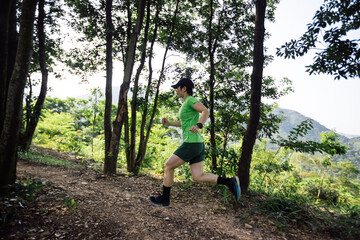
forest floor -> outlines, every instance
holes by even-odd
[[[152,205],[149,201],[149,196],[160,192],[162,184],[161,177],[144,175],[138,176],[133,176],[126,174],[119,174],[112,176],[107,176],[98,171],[92,170],[84,166],[80,168],[69,168],[37,163],[23,159],[18,161],[17,170],[18,182],[26,183],[35,182],[41,182],[43,186],[34,193],[34,200],[29,201],[19,198],[4,199],[0,201],[1,220],[0,229],[0,239],[134,239],[318,239],[338,239],[311,223],[294,221],[282,226],[273,219],[257,210],[256,203],[265,197],[258,196],[243,196],[238,204],[234,204],[234,200],[226,201],[218,186],[203,184],[176,182],[171,193],[171,206],[165,207]],[[46,149],[36,149],[53,156],[71,161],[75,161],[73,156]]]

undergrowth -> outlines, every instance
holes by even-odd
[[[360,208],[348,205],[331,205],[308,202],[300,202],[295,199],[276,197],[267,197],[263,200],[257,201],[256,205],[256,209],[262,214],[275,222],[275,226],[280,230],[284,230],[284,229],[294,225],[305,225],[312,229],[316,228],[319,232],[329,233],[334,236],[343,239],[360,239]]]
[[[19,151],[18,153],[18,157],[21,159],[25,159],[29,160],[33,162],[42,163],[52,165],[61,166],[71,168],[80,168],[81,166],[72,161],[71,161],[60,159],[46,155],[41,154],[43,153],[38,153],[34,151],[30,150],[31,151]]]
[[[285,195],[277,194],[269,195],[262,191],[258,191],[254,189],[251,196],[258,196],[256,197],[250,197],[251,204],[246,202],[249,197],[244,195],[239,202],[242,208],[248,208],[244,211],[241,211],[240,218],[244,218],[245,221],[255,214],[260,214],[267,219],[274,223],[274,227],[280,232],[286,232],[288,227],[295,227],[302,225],[320,232],[329,233],[333,236],[343,239],[360,239],[360,209],[357,205],[346,203],[319,202],[298,193],[294,193]],[[42,156],[40,152],[32,151],[28,152],[20,152],[19,155],[21,159],[27,159],[31,161],[67,167],[80,167],[76,163],[67,160],[63,160],[48,156]],[[190,175],[186,167],[179,169],[179,178],[178,180],[182,182],[178,187],[183,190],[190,189],[193,183],[190,179]],[[31,200],[34,190],[40,185],[29,183],[23,184],[19,191],[19,196],[28,196]],[[216,186],[216,191],[222,196],[223,200],[222,204],[227,205],[232,201],[232,197],[227,188]],[[66,200],[66,205],[71,209],[76,204],[70,200]]]
[[[0,206],[2,210],[0,216],[0,224],[4,225],[8,223],[18,214],[15,205],[19,205],[22,208],[26,208],[23,202],[30,201],[35,201],[35,195],[36,191],[41,190],[43,186],[42,182],[32,181],[28,179],[25,181],[21,181],[17,183],[8,186],[8,194],[4,197],[0,198]]]

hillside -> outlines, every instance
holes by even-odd
[[[343,145],[348,145],[349,147],[346,154],[341,156],[336,156],[332,159],[337,162],[340,161],[349,161],[353,163],[360,170],[360,137],[349,138],[338,133],[339,139]],[[286,118],[280,125],[280,129],[279,134],[282,137],[287,137],[290,131],[291,130],[303,121],[310,118],[295,111],[286,109],[278,108],[274,112],[283,116]],[[322,138],[320,136],[321,132],[326,132],[331,130],[322,125],[318,122],[313,119],[313,130],[309,131],[307,136],[306,136],[301,140],[310,140],[319,142]]]
[[[284,137],[288,136],[289,132],[295,127],[303,121],[311,118],[305,116],[298,112],[292,110],[279,108],[274,111],[277,114],[284,116],[286,118],[282,123],[281,122],[279,136]],[[313,128],[304,139],[305,140],[319,141],[321,140],[321,136],[320,136],[322,132],[327,132],[331,130],[327,128],[318,122],[312,119],[313,124]],[[348,140],[348,137],[342,135],[338,133],[339,139],[342,141]]]
[[[334,156],[334,161],[339,162],[344,162],[348,161],[352,162],[360,171],[360,137],[356,137],[358,138],[354,138],[348,139],[342,142],[345,145],[349,146],[349,149],[348,149],[346,154],[344,155]]]

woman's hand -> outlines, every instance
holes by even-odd
[[[169,126],[169,122],[167,118],[163,118],[162,120],[162,124],[165,125]]]
[[[160,121],[162,121],[162,124],[168,126],[181,127],[181,121],[170,122],[167,118],[164,118]]]
[[[190,132],[194,133],[194,134],[198,133],[200,129],[199,128],[197,125],[195,125],[189,128]]]

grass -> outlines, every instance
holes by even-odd
[[[78,164],[68,160],[60,159],[46,155],[30,150],[26,152],[19,151],[18,153],[18,157],[21,159],[26,159],[30,161],[40,163],[52,165],[61,166],[69,168],[78,168],[82,167]]]

